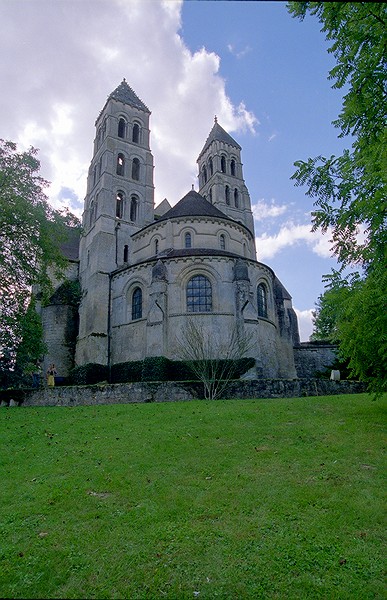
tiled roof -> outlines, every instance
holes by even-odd
[[[223,212],[214,206],[203,197],[195,191],[191,190],[173,207],[158,219],[158,222],[176,217],[197,216],[210,216],[226,219],[230,219]]]
[[[199,155],[199,159],[201,156],[214,141],[219,141],[234,147],[241,150],[241,146],[219,125],[216,119],[214,125],[206,141],[202,150]]]
[[[109,98],[116,100],[134,107],[144,111],[150,113],[149,109],[135,93],[131,87],[127,83],[125,77],[120,85],[110,94]]]

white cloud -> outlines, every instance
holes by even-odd
[[[287,247],[302,244],[306,244],[313,252],[321,257],[326,258],[332,257],[330,238],[329,234],[323,234],[319,231],[311,232],[311,224],[296,224],[292,222],[287,222],[282,225],[278,233],[271,235],[265,233],[256,238],[256,243],[258,258],[260,260],[271,258]]]
[[[265,199],[261,199],[257,202],[252,204],[253,217],[257,221],[261,221],[268,218],[275,218],[285,213],[288,207],[284,204],[280,205],[276,204],[275,199],[271,199],[268,203]]]
[[[312,313],[314,309],[301,310],[294,308],[297,316],[301,341],[309,341],[310,336],[313,332],[313,328]]]
[[[151,147],[155,160],[155,203],[166,197],[174,205],[196,182],[197,171],[196,160],[217,115],[219,123],[230,132],[247,130],[254,133],[259,123],[255,116],[244,104],[234,105],[227,95],[225,81],[219,74],[220,57],[204,48],[194,53],[187,48],[180,34],[182,2],[165,0],[55,0],[41,0],[37,3],[14,0],[2,3],[2,17],[0,23],[0,50],[2,58],[0,66],[0,129],[3,137],[27,146],[33,145],[39,149],[43,177],[53,182],[48,191],[53,205],[59,206],[63,201],[58,194],[64,186],[83,200],[86,189],[86,176],[91,157],[95,132],[94,123],[108,96],[125,77],[130,85],[151,111]]]
[[[228,44],[227,48],[232,55],[236,56],[236,58],[240,59],[242,58],[252,50],[250,46],[245,46],[243,49],[239,50],[232,44]]]

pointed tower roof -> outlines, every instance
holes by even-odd
[[[220,126],[217,120],[217,118],[215,115],[215,121],[211,131],[198,158],[202,157],[201,156],[214,141],[219,141],[234,147],[241,151],[241,146]]]
[[[136,94],[126,81],[125,77],[118,87],[110,94],[109,98],[113,99],[128,105],[132,106],[150,114],[150,110],[148,108]]]
[[[181,200],[161,217],[157,220],[160,221],[176,217],[197,216],[211,216],[226,219],[230,219],[227,215],[213,205],[202,196],[194,190],[190,190]]]

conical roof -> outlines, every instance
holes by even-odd
[[[241,150],[241,146],[221,127],[217,121],[217,119],[215,116],[215,122],[210,133],[198,158],[200,159],[201,156],[214,141],[219,141]]]
[[[223,212],[214,206],[202,196],[194,190],[191,190],[174,206],[161,217],[157,220],[160,221],[176,217],[197,216],[211,216],[226,219],[230,219]]]
[[[110,94],[109,98],[110,98],[129,105],[144,111],[150,113],[149,109],[135,93],[131,87],[127,83],[125,77],[118,87]]]

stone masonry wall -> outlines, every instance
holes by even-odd
[[[74,406],[108,404],[144,403],[149,402],[184,401],[203,398],[203,390],[200,383],[151,382],[153,383],[136,383],[58,387],[51,389],[45,388],[41,390],[15,393],[13,399],[11,389],[0,393],[1,406],[9,405],[40,406]],[[353,381],[334,381],[323,379],[296,379],[292,380],[276,379],[259,379],[244,381],[232,381],[221,397],[241,399],[295,397],[359,393],[366,392],[365,384]]]

